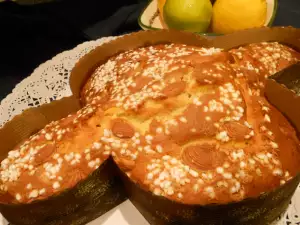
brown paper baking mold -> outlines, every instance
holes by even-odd
[[[124,182],[127,193],[134,204],[149,222],[154,225],[185,224],[223,224],[233,225],[238,224],[258,224],[265,225],[272,221],[285,210],[300,180],[299,175],[279,188],[254,199],[247,199],[241,202],[224,205],[210,205],[206,206],[192,205],[185,205],[156,196],[142,189],[126,177],[110,158],[101,167],[71,190],[67,190],[46,200],[34,202],[26,205],[0,205],[0,209],[4,216],[15,225],[55,224],[72,224],[81,225],[97,217],[123,201],[127,197],[123,186]],[[207,47],[217,47],[227,49],[251,43],[265,41],[277,41],[300,50],[300,30],[293,28],[259,28],[239,32],[209,40],[194,34],[170,30],[154,31],[145,31],[126,35],[113,41],[100,46],[81,59],[76,65],[71,74],[70,83],[73,96],[56,101],[38,108],[29,109],[6,124],[0,131],[0,140],[6,140],[0,149],[2,159],[19,142],[37,131],[51,121],[56,120],[80,109],[80,90],[93,71],[110,57],[124,51],[150,45],[166,43],[177,43]],[[123,178],[123,183],[119,179]]]

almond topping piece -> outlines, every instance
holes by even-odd
[[[133,137],[135,132],[133,127],[126,121],[123,119],[116,119],[112,121],[112,132],[116,137],[123,138],[129,138]]]

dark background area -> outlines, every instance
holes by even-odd
[[[9,1],[0,3],[0,100],[6,96],[14,87],[19,82],[31,73],[38,65],[51,58],[62,51],[70,49],[85,41],[95,39],[106,36],[113,36],[139,30],[137,19],[142,10],[147,4],[147,0],[108,0],[104,1],[98,0],[62,0],[55,2],[30,6],[18,5]],[[296,27],[300,27],[300,0],[279,0],[279,6],[274,26],[284,26],[288,25]]]

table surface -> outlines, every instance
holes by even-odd
[[[146,3],[139,0],[109,1],[105,7],[97,0],[72,0],[77,3],[72,6],[72,14],[68,14],[69,10],[70,2],[67,0],[59,6],[60,11],[54,7],[45,6],[37,8],[22,8],[4,3],[0,4],[0,89],[0,100],[10,93],[16,84],[29,75],[38,65],[51,58],[60,52],[74,47],[80,43],[92,39],[98,38],[105,36],[117,35],[138,30],[137,18]],[[274,24],[276,26],[284,26],[288,25],[300,28],[300,0],[279,0],[279,5],[277,15]],[[52,16],[52,20],[39,17],[38,11],[47,12],[46,17]],[[37,16],[39,19],[28,16],[30,13]],[[98,10],[90,10],[95,7]]]

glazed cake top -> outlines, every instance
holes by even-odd
[[[241,200],[247,197],[253,197],[285,183],[299,171],[299,142],[293,128],[279,112],[267,102],[264,96],[264,83],[268,76],[299,60],[299,54],[293,50],[277,43],[258,43],[224,52],[220,49],[204,48],[174,44],[145,47],[119,54],[97,68],[82,90],[82,99],[85,107],[75,114],[56,122],[53,122],[10,152],[8,157],[1,162],[0,177],[2,194],[0,198],[1,202],[30,202],[37,199],[42,199],[71,187],[86,177],[111,155],[119,167],[135,182],[143,188],[161,196],[188,204],[224,203]]]
[[[264,96],[264,84],[267,77],[295,62],[299,59],[299,54],[285,46],[277,43],[257,43],[224,52],[219,49],[207,49],[181,45],[170,45],[147,47],[120,54],[98,68],[84,87],[82,93],[83,103],[99,103],[107,113],[115,118],[111,123],[112,136],[125,142],[130,147],[113,150],[114,159],[132,180],[147,190],[174,200],[193,204],[224,203],[258,195],[282,184],[295,175],[299,168],[299,143],[294,130],[285,118],[267,102]],[[122,126],[123,137],[114,135],[115,125]]]

